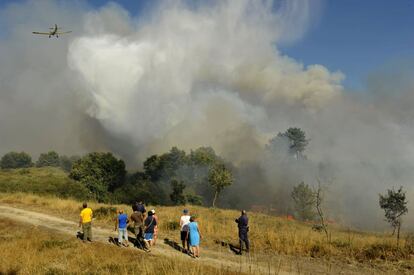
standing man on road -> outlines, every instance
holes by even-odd
[[[83,226],[82,227],[83,235],[83,241],[86,242],[86,240],[92,242],[92,227],[91,223],[93,214],[93,212],[90,207],[89,209],[87,206],[87,204],[85,201],[83,204],[83,209],[80,213],[79,227]]]
[[[249,230],[248,219],[247,214],[245,210],[242,210],[241,215],[238,219],[235,220],[235,221],[238,225],[239,234],[240,250],[240,255],[242,255],[243,243],[244,242],[246,246],[246,252],[249,253],[249,243],[248,234]]]

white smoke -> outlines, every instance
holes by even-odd
[[[70,67],[82,77],[85,91],[92,102],[88,112],[92,117],[97,118],[108,131],[125,136],[137,147],[147,146],[159,140],[164,150],[171,145],[189,148],[206,144],[219,145],[217,139],[233,129],[248,125],[261,132],[265,129],[267,110],[282,101],[289,105],[300,104],[310,111],[320,108],[341,91],[342,74],[330,72],[320,64],[305,68],[294,60],[279,54],[275,47],[289,26],[279,23],[281,19],[291,20],[292,15],[308,14],[309,4],[300,5],[295,1],[289,1],[274,13],[269,7],[272,1],[222,1],[213,6],[202,6],[192,9],[179,2],[169,3],[155,11],[151,19],[135,26],[126,24],[133,21],[121,9],[110,7],[100,12],[87,15],[87,34],[76,39],[70,46],[68,58]],[[101,23],[107,18],[117,18],[116,24],[120,28]],[[299,33],[303,32],[304,18],[295,28]],[[166,140],[171,135],[174,140]]]
[[[0,34],[0,154],[12,150],[23,150],[36,154],[53,149],[68,154],[99,150],[109,150],[126,159],[132,167],[152,153],[164,152],[174,146],[184,149],[193,149],[199,146],[212,146],[217,152],[240,166],[248,160],[261,164],[264,146],[270,138],[292,126],[301,127],[311,140],[306,152],[313,164],[299,169],[303,172],[289,179],[313,184],[319,163],[328,168],[334,179],[330,197],[336,214],[355,224],[385,225],[378,204],[378,193],[393,186],[405,186],[411,199],[413,193],[414,163],[413,120],[412,73],[405,79],[390,77],[399,73],[376,73],[369,79],[369,89],[360,95],[346,93],[342,87],[343,73],[330,71],[322,65],[305,66],[278,51],[279,44],[293,43],[305,34],[320,9],[320,1],[273,1],[269,0],[211,1],[163,1],[137,18],[118,5],[110,3],[97,10],[77,1],[32,1],[10,4],[0,11],[0,22],[5,31]],[[256,186],[258,178],[278,191],[285,183],[274,167],[264,165],[252,172],[246,184]],[[33,36],[30,31],[47,29],[54,22],[74,32],[57,40]],[[259,169],[267,169],[265,175],[259,178]]]

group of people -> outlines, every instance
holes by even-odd
[[[140,201],[132,206],[133,213],[129,216],[125,213],[123,208],[118,210],[115,222],[115,231],[118,230],[118,244],[128,247],[129,243],[127,230],[128,224],[132,224],[136,238],[137,245],[141,246],[144,250],[149,252],[151,247],[156,244],[159,224],[158,218],[154,209],[147,212],[143,203]],[[184,209],[179,221],[180,227],[180,237],[182,244],[183,250],[193,257],[200,258],[200,251],[199,247],[202,236],[195,215],[191,216],[188,209]],[[83,203],[83,208],[80,214],[79,227],[82,227],[84,242],[88,241],[92,242],[92,221],[93,213],[92,209],[87,206],[87,203]],[[246,211],[243,210],[240,217],[235,220],[238,226],[240,247],[240,254],[241,256],[244,244],[248,253],[250,246],[248,235],[249,229],[249,223]]]
[[[150,210],[146,215],[146,209],[142,202],[138,202],[132,206],[133,213],[129,217],[125,212],[124,214],[124,209],[119,209],[117,217],[115,223],[115,231],[118,230],[118,244],[120,245],[129,246],[128,234],[127,229],[128,224],[132,223],[133,225],[134,231],[136,238],[137,245],[141,246],[144,250],[149,251],[151,246],[155,245],[158,235],[158,218],[154,209]]]

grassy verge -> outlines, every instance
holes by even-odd
[[[18,169],[0,170],[0,192],[12,193],[17,192],[27,192],[42,195],[54,195],[61,198],[74,198],[82,200],[89,198],[89,193],[86,187],[79,183],[68,178],[67,174],[59,168],[47,167],[41,168],[28,168]]]

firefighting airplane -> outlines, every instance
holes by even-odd
[[[55,23],[54,27],[48,28],[51,30],[48,32],[31,32],[34,34],[44,35],[48,35],[50,39],[52,36],[56,36],[57,39],[60,36],[58,35],[70,33],[73,31],[68,31],[62,32],[57,30],[61,29]]]

